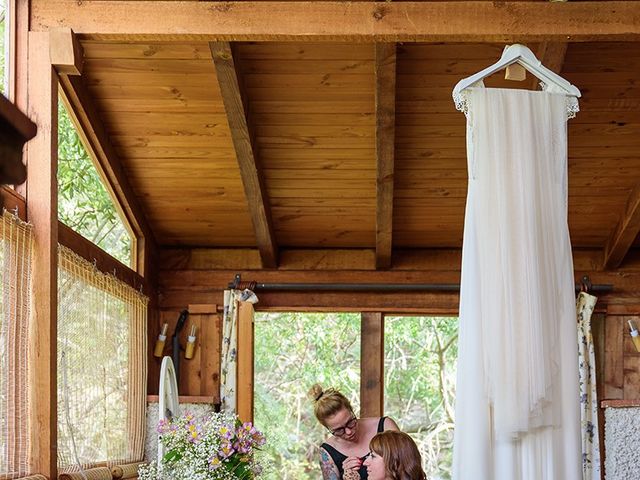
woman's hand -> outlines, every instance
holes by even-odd
[[[358,471],[363,461],[358,457],[352,456],[346,458],[342,464],[344,472],[343,480],[359,480],[360,478]]]

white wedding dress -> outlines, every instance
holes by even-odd
[[[476,86],[466,90],[455,102],[467,117],[467,145],[469,184],[464,233],[460,305],[460,324],[453,476],[456,480],[581,480],[580,420],[573,265],[567,221],[567,120],[577,112],[577,99],[548,91],[493,89]]]

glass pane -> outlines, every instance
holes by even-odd
[[[273,463],[273,471],[267,478],[271,480],[316,480],[321,477],[318,448],[328,433],[318,423],[313,413],[313,404],[305,395],[313,383],[340,389],[351,401],[355,409],[359,408],[360,370],[360,315],[343,313],[256,313],[255,324],[255,388],[254,409],[255,425],[267,435],[266,453]]]
[[[7,96],[8,74],[8,36],[9,32],[8,23],[8,17],[7,0],[0,0],[0,92],[6,96]]]
[[[391,416],[398,422],[400,429],[410,434],[418,444],[423,460],[427,477],[432,480],[450,479],[453,441],[458,319],[454,317],[399,317],[385,317],[385,414]]]
[[[58,185],[59,189],[58,208],[59,219],[68,226],[126,265],[131,265],[132,255],[132,244],[131,237],[120,217],[109,194],[103,184],[97,171],[61,101],[59,101],[59,146]]]

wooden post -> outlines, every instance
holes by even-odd
[[[383,380],[384,370],[384,318],[382,312],[369,312],[361,314],[361,383],[360,394],[361,402],[360,417],[377,417],[383,415],[384,405],[384,384]]]
[[[237,381],[236,410],[239,417],[243,422],[253,421],[253,397],[254,375],[254,311],[253,304],[245,302],[239,302],[238,332],[237,369]]]
[[[57,165],[58,161],[57,122],[57,77],[49,60],[49,33],[29,32],[28,92],[28,115],[37,125],[37,135],[28,145],[27,210],[28,219],[34,226],[35,241],[33,264],[33,301],[34,309],[32,317],[29,359],[30,387],[31,431],[30,466],[32,471],[55,479],[57,474],[57,253],[58,231],[57,206]]]

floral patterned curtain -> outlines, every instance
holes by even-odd
[[[597,298],[582,291],[578,297],[576,305],[578,324],[579,374],[581,414],[583,480],[601,480],[601,469],[598,426],[598,408],[596,390],[596,375],[595,352],[592,334],[591,319]]]
[[[237,350],[237,341],[238,303],[241,292],[238,290],[224,290],[224,306],[222,324],[222,337],[220,398],[221,396],[221,410],[226,412],[235,413],[236,409],[236,392]]]
[[[221,382],[220,384],[221,410],[232,413],[236,413],[236,407],[237,403],[236,399],[237,367],[237,355],[238,341],[237,336],[238,328],[239,302],[246,302],[254,304],[258,302],[258,298],[252,290],[246,289],[242,291],[233,289],[235,290],[224,290],[224,304],[222,328],[221,376]]]

